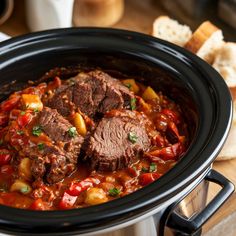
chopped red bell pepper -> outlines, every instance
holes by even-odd
[[[32,118],[32,115],[30,113],[26,112],[26,113],[22,115],[22,114],[19,115],[17,121],[17,122],[20,127],[24,127],[28,124],[29,124]]]
[[[161,177],[161,175],[157,173],[143,173],[145,174],[141,174],[139,178],[139,183],[143,186],[145,186],[151,183]]]
[[[176,124],[179,124],[180,123],[180,119],[179,115],[174,111],[166,108],[162,110],[161,113],[164,114],[172,121]]]
[[[133,167],[128,167],[128,169],[127,169],[129,173],[131,176],[132,177],[136,177],[138,174],[137,170]]]
[[[145,156],[149,158],[152,162],[159,161],[161,157],[161,159],[167,161],[167,160],[171,160],[175,159],[181,155],[184,151],[184,149],[183,145],[179,142],[177,143],[172,145],[164,148],[155,150],[147,153],[145,153]]]
[[[65,192],[64,192],[63,196],[60,202],[59,203],[59,208],[63,210],[70,209],[72,208],[77,199],[77,196],[71,196],[69,193]]]
[[[0,172],[0,173],[5,174],[9,176],[9,175],[13,174],[14,171],[12,166],[10,165],[3,165],[2,167],[1,165]]]
[[[4,126],[5,125],[8,123],[9,115],[4,113],[0,113],[0,126]]]
[[[40,198],[36,200],[31,204],[30,209],[33,210],[39,210],[44,211],[42,210],[47,210],[47,207],[45,206],[45,202],[42,202],[44,201]]]
[[[76,196],[80,195],[80,193],[86,190],[90,187],[92,187],[95,185],[93,184],[98,184],[101,182],[98,179],[90,177],[91,178],[87,178],[77,183],[71,183],[71,184],[68,190],[67,189],[67,193],[71,195],[72,196]]]
[[[152,139],[152,144],[158,147],[165,147],[168,143],[168,141],[159,133],[155,135]]]
[[[15,96],[1,103],[0,107],[2,111],[7,112],[11,111],[14,107],[16,107],[17,104],[20,99],[20,96]]]
[[[11,159],[11,155],[9,151],[10,150],[4,149],[0,149],[0,166],[1,166],[5,165],[9,163]]]

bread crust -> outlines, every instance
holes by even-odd
[[[186,43],[184,47],[190,51],[194,53],[197,53],[203,45],[211,36],[214,33],[221,30],[214,25],[210,22],[208,21],[206,21],[202,23],[192,35],[192,36],[188,42]]]

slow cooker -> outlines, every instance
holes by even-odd
[[[46,72],[55,67],[64,68],[71,66],[99,67],[105,70],[118,71],[128,75],[143,78],[141,82],[162,91],[182,105],[189,128],[190,144],[185,155],[175,166],[157,181],[125,197],[103,204],[85,208],[63,211],[34,211],[10,208],[2,205],[0,207],[0,231],[5,234],[16,235],[90,235],[103,234],[119,230],[127,233],[127,228],[151,220],[157,235],[165,235],[165,226],[171,228],[175,235],[200,235],[202,226],[228,198],[234,190],[234,186],[222,175],[211,169],[211,165],[224,144],[229,131],[232,117],[232,101],[228,88],[219,74],[209,65],[196,56],[179,47],[167,42],[143,34],[121,30],[97,28],[72,28],[46,31],[25,35],[8,40],[0,44],[0,74],[1,90],[0,98],[2,99],[10,93],[21,88],[30,80],[38,80]],[[205,207],[208,183],[210,182],[216,183],[223,188],[206,207]],[[147,232],[146,236],[152,234]]]

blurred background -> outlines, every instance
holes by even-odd
[[[205,20],[210,20],[217,26],[222,29],[226,40],[236,41],[236,0],[190,0],[186,1],[178,0],[91,0],[42,0],[38,1],[28,0],[0,0],[0,31],[11,36],[15,36],[29,32],[53,28],[79,26],[92,26],[111,27],[128,29],[146,33],[150,33],[152,29],[152,24],[155,18],[161,15],[166,14],[180,22],[189,25],[193,31]]]

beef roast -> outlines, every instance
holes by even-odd
[[[68,116],[70,112],[70,108],[72,104],[81,111],[88,116],[93,117],[97,113],[104,113],[112,109],[129,108],[131,99],[134,97],[133,93],[118,80],[99,70],[95,70],[87,73],[79,73],[73,80],[75,85],[69,85],[63,90],[57,91],[55,95],[47,102],[47,106],[57,109],[59,113],[64,116]]]
[[[23,150],[25,154],[29,156],[33,160],[31,168],[33,175],[36,179],[46,179],[47,182],[51,184],[57,182],[61,180],[66,176],[72,173],[72,171],[76,168],[78,156],[79,155],[81,146],[84,140],[83,136],[76,134],[72,136],[70,134],[69,129],[73,127],[71,123],[60,115],[56,110],[46,107],[39,113],[38,124],[51,140],[51,143],[45,143],[41,151],[36,148],[31,148],[28,150]]]
[[[32,174],[36,180],[42,179],[42,180],[48,182],[46,183],[52,184],[60,181],[70,174],[75,170],[77,162],[77,157],[74,156],[70,154],[68,154],[53,145],[44,144],[44,146],[43,150],[37,150],[37,148],[36,147],[33,151],[31,148],[30,153],[30,157],[32,160],[31,168]]]
[[[69,86],[65,85],[58,89],[52,99],[51,99],[47,102],[47,106],[58,110],[59,113],[63,116],[68,116],[70,113],[71,109],[73,106],[72,99],[73,91],[73,87],[68,85]]]
[[[127,111],[122,111],[114,112],[113,115],[105,116],[99,123],[96,129],[93,134],[90,138],[88,142],[87,150],[85,159],[89,161],[91,164],[92,169],[103,171],[112,171],[124,168],[136,161],[139,153],[146,151],[150,148],[150,140],[146,130],[144,118],[137,112],[130,111],[126,110]]]

